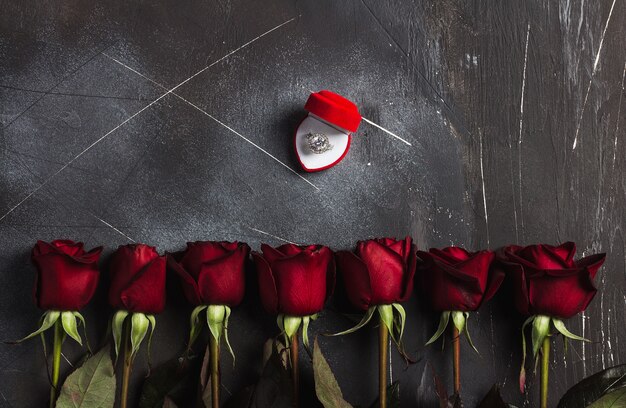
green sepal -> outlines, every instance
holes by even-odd
[[[450,318],[451,312],[449,311],[444,311],[441,315],[440,322],[439,320],[439,325],[436,332],[428,341],[425,345],[426,346],[427,346],[435,342],[445,331],[448,325]]]
[[[133,313],[131,317],[131,357],[136,355],[139,349],[141,343],[145,337],[149,328],[150,321],[145,314],[141,313]]]
[[[302,332],[303,342],[304,344],[307,349],[309,348],[308,329],[311,318],[310,316],[304,316],[302,319],[302,328],[303,326]]]
[[[42,345],[44,356],[46,361],[48,360],[47,347],[45,335],[45,333],[43,330],[39,335]],[[44,320],[46,315],[45,314],[41,316],[39,320],[39,326],[40,324],[40,327]]]
[[[201,332],[203,325],[202,321],[200,319],[200,313],[207,308],[207,305],[200,305],[195,308],[192,312],[190,318],[190,333],[189,338],[188,349],[192,349],[191,348],[197,339],[197,338]]]
[[[372,318],[377,308],[377,306],[371,306],[364,315],[361,321],[355,326],[347,330],[337,333],[332,334],[328,334],[328,336],[338,336],[352,333],[356,331],[366,325]]]
[[[469,326],[468,322],[469,318],[469,312],[464,312],[465,314],[465,323],[464,332],[466,337],[469,344],[476,353],[480,356],[480,354],[476,347],[474,345],[469,332]]]
[[[559,319],[553,318],[552,317],[552,322],[556,330],[564,336],[566,342],[569,337],[569,339],[587,342],[590,342],[590,340],[574,334],[569,331],[565,326],[563,321]]]
[[[114,343],[115,359],[116,363],[120,351],[123,334],[123,325],[125,320],[129,313],[128,311],[124,310],[118,310],[114,315],[111,322],[111,329]]]
[[[378,311],[380,318],[381,322],[386,326],[389,333],[394,337],[393,330],[393,307],[387,304],[383,304],[378,306]]]
[[[63,328],[66,334],[73,339],[82,346],[82,340],[78,332],[77,323],[77,319],[73,312],[69,311],[65,311],[61,313],[61,320]]]
[[[224,305],[209,305],[207,308],[207,323],[209,327],[211,334],[215,340],[219,343],[223,330],[226,313]]]
[[[551,318],[548,316],[541,315],[537,315],[533,321],[532,336],[533,356],[536,357],[542,345],[544,338],[549,335]]]
[[[283,314],[279,314],[277,317],[277,325],[281,331],[281,334],[284,333],[285,330],[283,322],[284,316]]]
[[[148,320],[150,324],[150,333],[148,339],[148,346],[147,344],[148,350],[148,365],[150,371],[151,369],[151,349],[152,339],[156,325],[156,320],[154,316],[155,315],[145,315]]]
[[[397,341],[398,344],[401,341],[405,327],[406,321],[406,312],[402,305],[399,304],[399,303],[395,303],[391,305],[398,313],[399,318],[399,322],[395,324],[398,325],[399,323],[399,335]]]
[[[231,311],[230,307],[224,305],[225,315],[223,329],[224,337],[227,347],[233,359],[233,368],[235,365],[235,354],[230,343],[228,333],[229,320],[231,312]]]
[[[459,333],[460,334],[464,332],[466,323],[466,319],[469,313],[465,312],[457,311],[452,311],[451,314],[452,320]]]
[[[15,343],[20,343],[24,341],[39,335],[52,327],[61,315],[60,311],[51,310],[46,312],[42,315],[41,322],[42,320],[40,327],[34,332],[23,338],[19,340],[15,341]]]
[[[299,328],[302,322],[302,317],[298,316],[293,316],[285,315],[283,319],[283,325],[286,336],[290,340],[296,335]]]
[[[288,346],[290,341],[285,331],[284,320],[285,315],[283,314],[278,314],[277,319],[277,326],[279,327],[280,331],[280,335],[284,335],[285,341],[285,345]]]
[[[90,345],[88,338],[86,327],[86,322],[84,318],[80,312],[76,311],[72,312],[76,318],[82,323],[83,329],[85,336],[85,341],[88,351],[90,355],[93,354]]]
[[[526,319],[522,326],[521,332],[522,338],[522,362],[520,370],[519,378],[519,382],[520,392],[524,394],[526,377],[525,362],[527,354],[526,347],[526,342],[525,331],[527,326],[533,322],[536,316],[531,316]]]

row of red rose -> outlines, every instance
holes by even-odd
[[[470,313],[495,294],[506,274],[513,284],[517,309],[523,314],[531,316],[526,323],[533,325],[533,351],[536,356],[553,327],[567,337],[581,339],[566,330],[561,319],[570,317],[584,310],[595,295],[594,277],[605,259],[604,254],[593,255],[574,261],[575,245],[570,242],[559,245],[507,246],[495,252],[485,250],[471,253],[459,246],[418,252],[408,236],[403,240],[384,238],[358,242],[356,251],[339,251],[334,254],[328,247],[320,245],[303,246],[287,244],[276,248],[263,244],[260,252],[251,252],[256,265],[261,301],[267,312],[280,315],[279,324],[288,341],[297,340],[299,330],[303,331],[303,340],[307,345],[306,328],[323,308],[334,287],[336,266],[342,276],[348,298],[354,306],[367,312],[363,320],[355,329],[367,323],[377,311],[384,326],[398,344],[404,327],[405,311],[399,303],[407,300],[412,293],[414,276],[417,269],[420,286],[433,309],[442,313],[439,327],[429,344],[441,336],[451,320],[457,343],[459,333],[467,332],[466,320]],[[196,308],[192,314],[190,344],[199,334],[200,313],[206,313],[208,324],[217,348],[232,307],[237,306],[244,297],[245,264],[250,255],[250,247],[243,242],[189,242],[185,251],[160,256],[154,247],[141,244],[120,246],[111,258],[109,303],[119,311],[113,319],[113,333],[118,353],[125,320],[129,338],[126,345],[130,363],[150,325],[154,328],[154,315],[165,308],[165,283],[167,267],[178,274],[186,297]],[[37,270],[35,297],[38,307],[50,311],[69,311],[82,319],[76,312],[88,303],[96,289],[98,278],[98,261],[102,247],[86,252],[82,243],[58,239],[50,243],[39,241],[33,249],[32,258]],[[57,319],[70,336],[80,341],[74,325],[58,313]],[[41,329],[52,327],[54,317],[48,312]],[[455,364],[455,391],[459,391],[458,368]],[[521,386],[524,380],[522,364]]]

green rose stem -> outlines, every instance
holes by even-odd
[[[453,354],[453,366],[454,388],[454,394],[460,395],[461,384],[460,367],[460,333],[458,328],[453,324],[452,332]]]
[[[370,322],[376,312],[379,314],[379,407],[383,408],[387,408],[387,387],[388,379],[387,375],[389,354],[389,335],[393,340],[401,354],[407,358],[402,345],[401,341],[406,321],[406,313],[403,306],[397,303],[370,306],[360,322],[352,328],[339,333],[329,334],[331,336],[339,336],[355,332]]]
[[[298,338],[299,330],[291,337],[290,349],[291,367],[293,387],[293,404],[295,408],[299,407],[299,367],[299,340]]]
[[[381,316],[379,327],[379,404],[380,408],[387,408],[387,374],[388,358],[389,330],[383,321]]]
[[[549,360],[550,348],[551,346],[549,337],[544,337],[542,345],[542,360],[541,371],[540,394],[540,408],[548,408],[548,395],[549,373]]]
[[[127,404],[129,384],[132,368],[133,358],[132,347],[130,339],[131,331],[131,326],[129,322],[126,327],[125,333],[124,346],[124,362],[122,376],[121,403],[121,408],[126,408]]]
[[[209,335],[209,342],[210,377],[211,385],[211,400],[212,408],[219,408],[220,394],[220,344],[219,340],[212,335]]]
[[[60,370],[61,354],[62,344],[64,340],[65,334],[62,323],[61,319],[58,319],[54,325],[53,350],[53,359],[51,381],[52,381],[50,395],[50,408],[54,408],[56,401]]]

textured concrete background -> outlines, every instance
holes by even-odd
[[[608,259],[597,279],[600,292],[586,313],[567,322],[570,329],[591,339],[592,344],[573,344],[566,359],[559,341],[551,366],[551,400],[554,405],[565,390],[588,374],[626,361],[625,264],[626,128],[624,98],[626,3],[620,0],[590,1],[549,0],[517,1],[282,1],[223,0],[206,2],[0,1],[0,288],[0,330],[5,340],[18,338],[33,330],[40,314],[31,301],[33,274],[28,252],[37,239],[69,238],[112,249],[132,241],[154,244],[162,251],[181,250],[186,240],[211,239],[243,240],[257,250],[260,243],[317,242],[339,249],[352,247],[359,238],[412,235],[420,248],[453,244],[475,249],[518,243],[576,241],[582,254],[605,251]],[[521,406],[536,406],[537,383],[531,376],[526,396],[517,391],[521,322],[504,291],[471,318],[470,327],[481,357],[463,346],[463,395],[467,406],[474,406],[496,381],[509,401]],[[299,173],[291,144],[292,132],[305,114],[302,108],[309,90],[331,89],[356,101],[363,115],[411,142],[411,147],[364,122],[346,159],[336,168],[317,174]],[[450,348],[422,348],[439,320],[414,296],[408,304],[407,348],[422,359],[408,369],[394,352],[392,377],[400,381],[403,406],[436,406],[431,366],[451,387]],[[349,402],[366,406],[376,397],[376,331],[370,328],[349,336],[320,340]],[[47,376],[38,340],[18,346],[0,345],[0,407],[42,407],[47,399]],[[234,311],[232,343],[239,356],[235,370],[224,369],[224,383],[231,392],[253,380],[263,341],[276,333],[274,319],[261,312],[252,289],[245,305]],[[159,317],[154,347],[156,361],[169,358],[184,346],[189,310],[172,278],[167,311]],[[102,290],[86,311],[92,343],[104,336],[110,312]],[[352,323],[340,314],[330,310],[313,325],[313,332],[344,329]],[[69,361],[77,362],[81,351],[69,342],[65,345]],[[135,370],[136,390],[147,370],[140,359]],[[310,369],[304,368],[304,386],[311,386]]]

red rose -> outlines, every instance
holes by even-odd
[[[493,252],[485,250],[471,253],[460,247],[450,247],[442,249],[431,248],[428,252],[418,251],[417,256],[421,260],[418,264],[423,291],[434,311],[461,311],[465,312],[474,311],[484,302],[493,297],[503,281],[504,273],[498,270],[490,272],[490,266],[495,256]]]
[[[544,244],[532,245],[524,247],[513,245],[501,249],[498,253],[499,265],[512,279],[514,285],[516,306],[519,311],[526,315],[545,315],[560,318],[569,318],[580,312],[585,310],[597,291],[593,281],[598,270],[605,260],[605,254],[597,254],[588,256],[577,261],[573,260],[576,250],[575,243],[567,242],[556,247]]]
[[[142,244],[121,245],[113,255],[110,266],[111,274],[111,285],[109,293],[109,302],[114,308],[127,310],[131,312],[154,314],[162,312],[165,306],[165,293],[166,261],[164,256],[160,256],[154,247]]]
[[[256,252],[252,254],[258,270],[258,277],[261,300],[265,309],[270,313],[283,314],[291,316],[306,316],[316,314],[322,310],[326,299],[333,291],[335,280],[335,267],[332,252],[328,247],[317,245],[302,246],[287,244],[274,248],[264,243],[261,247],[262,254]]]
[[[349,299],[354,306],[366,311],[371,306],[398,303],[408,300],[411,294],[416,266],[416,249],[410,236],[403,240],[397,240],[389,238],[376,239],[358,242],[356,252],[346,251],[337,252],[336,256],[339,269],[341,271]]]
[[[245,263],[251,250],[247,244],[235,242],[226,242],[196,241],[198,242],[188,242],[186,251],[172,254],[168,257],[168,263],[176,273],[180,276],[184,292],[189,302],[195,305],[216,305],[237,306],[243,299],[245,287]]]
[[[102,247],[95,248],[88,252],[84,250],[82,242],[76,243],[70,240],[55,240],[50,243],[38,240],[32,251],[32,260],[37,269],[34,291],[35,302],[39,308],[46,310],[77,311],[86,305],[92,297],[96,289],[99,277],[98,262]]]

